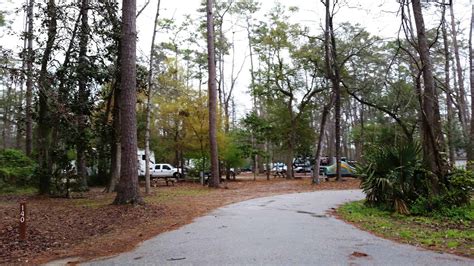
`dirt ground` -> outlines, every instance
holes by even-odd
[[[272,178],[268,181],[265,177],[259,176],[255,182],[251,174],[241,174],[236,180],[222,184],[222,189],[211,189],[196,183],[182,182],[172,186],[160,185],[152,189],[152,194],[144,196],[147,205],[143,206],[111,206],[115,193],[103,193],[101,188],[93,188],[88,192],[71,199],[40,197],[36,196],[0,196],[0,264],[39,264],[69,257],[66,261],[77,262],[99,257],[108,256],[133,249],[139,243],[160,233],[178,228],[207,213],[214,209],[232,203],[254,198],[280,194],[335,189],[355,189],[359,187],[359,180],[348,178],[343,182],[328,181],[316,186],[312,185],[309,177],[291,180]],[[19,204],[22,200],[27,202],[27,241],[19,241]]]

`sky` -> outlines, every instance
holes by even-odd
[[[400,18],[397,13],[399,4],[396,0],[340,0],[343,4],[334,18],[335,24],[345,22],[358,23],[372,34],[385,38],[396,38],[400,23]],[[243,114],[251,108],[250,104],[251,100],[248,89],[250,79],[249,68],[249,62],[246,58],[247,52],[242,53],[241,51],[247,51],[247,39],[238,29],[231,30],[231,17],[224,22],[224,29],[236,32],[235,46],[240,55],[236,58],[236,66],[240,67],[244,62],[244,69],[237,81],[235,94],[236,104],[239,114]],[[290,18],[292,23],[299,23],[315,29],[320,29],[324,18],[324,7],[319,0],[278,0],[285,6],[295,6],[299,8],[298,13]],[[147,58],[149,52],[152,35],[154,17],[158,0],[150,0],[149,4],[137,20],[138,39],[137,50],[137,56]],[[175,19],[178,25],[183,19],[184,15],[189,14],[193,19],[204,15],[197,12],[202,0],[161,0],[160,18]],[[465,29],[465,36],[459,36],[467,39],[468,29],[470,20],[471,0],[454,0],[454,10],[457,20],[461,21],[461,28]],[[5,48],[20,49],[23,42],[2,32],[0,36],[1,43]],[[24,14],[7,16],[11,21],[11,27],[14,31],[21,32],[23,28]],[[433,8],[423,9],[426,26],[435,25],[439,22],[439,16],[433,15]],[[20,6],[25,1],[0,0],[0,10],[9,11]],[[262,7],[257,16],[262,18],[275,4],[275,0],[260,0]],[[167,41],[167,35],[158,33],[156,43]],[[143,6],[146,0],[137,0],[137,10]],[[230,62],[232,56],[228,56],[225,60]],[[228,70],[232,67],[228,64],[224,67]]]
[[[399,8],[398,0],[340,0],[344,3],[334,18],[335,24],[345,22],[358,23],[365,28],[372,34],[385,38],[396,38],[401,20],[397,12]],[[288,7],[295,6],[299,8],[297,15],[290,18],[291,22],[306,25],[312,28],[320,29],[324,19],[324,7],[319,0],[259,0],[262,4],[260,13],[256,15],[262,17],[278,2]],[[195,11],[200,7],[200,0],[162,0],[160,18],[173,18],[179,21],[186,14],[190,14],[194,19],[202,15]],[[140,53],[144,55],[148,54],[151,38],[152,27],[157,1],[154,0],[140,16],[137,22],[139,41],[138,48]],[[250,110],[251,97],[248,92],[248,87],[250,82],[249,65],[249,60],[245,59],[244,69],[237,81],[235,94],[237,110],[240,115]],[[454,10],[456,19],[460,20],[463,28],[468,29],[470,20],[470,0],[454,0]],[[435,26],[439,21],[439,16],[433,16],[433,9],[423,9],[426,26]],[[247,39],[243,34],[237,35],[235,43],[237,51],[247,51]],[[229,16],[224,23],[224,28],[228,29],[232,26]],[[236,63],[236,68],[240,66],[246,56],[239,56],[240,61]],[[167,36],[158,34],[157,44]],[[137,4],[140,8],[146,0],[138,0]],[[231,66],[227,64],[225,68],[229,74]],[[230,55],[224,60],[231,61]]]

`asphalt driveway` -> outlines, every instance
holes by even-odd
[[[344,202],[362,199],[363,195],[360,190],[347,190],[345,191],[322,191],[284,195],[255,199],[234,204],[218,209],[206,216],[197,219],[192,223],[174,231],[164,233],[143,243],[134,251],[104,260],[89,262],[90,265],[217,265],[431,265],[474,265],[474,260],[447,254],[442,254],[407,245],[397,243],[374,236],[330,216],[327,211]]]

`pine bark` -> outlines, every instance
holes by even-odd
[[[121,54],[120,68],[121,78],[120,106],[121,132],[121,161],[120,180],[117,186],[117,194],[113,204],[143,204],[144,202],[139,192],[137,156],[137,132],[136,109],[137,96],[136,89],[136,39],[137,35],[136,26],[136,0],[123,0],[122,5],[122,17]]]
[[[213,11],[214,1],[212,0],[207,0],[207,39],[208,61],[208,86],[209,102],[209,135],[210,149],[211,171],[211,176],[209,180],[209,187],[213,187],[215,188],[219,187],[219,162],[218,157],[217,134],[217,96],[216,75],[215,52],[214,23]]]

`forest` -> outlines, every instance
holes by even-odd
[[[106,192],[117,192],[115,203],[143,203],[139,186],[143,182],[147,194],[150,189],[150,167],[145,167],[144,179],[138,177],[137,150],[145,150],[145,163],[153,152],[155,163],[168,163],[181,169],[190,168],[189,176],[209,171],[209,187],[219,187],[220,178],[229,179],[230,169],[249,168],[257,175],[266,173],[268,179],[273,165],[281,162],[287,166],[286,178],[293,179],[295,160],[309,161],[312,168],[312,183],[318,183],[321,157],[333,158],[337,168],[335,180],[341,180],[341,157],[354,161],[369,200],[391,202],[399,212],[408,212],[407,205],[424,196],[428,202],[432,195],[446,195],[459,187],[472,189],[472,173],[459,169],[457,162],[472,169],[474,130],[472,35],[473,19],[468,33],[457,18],[451,1],[400,1],[393,23],[399,25],[398,35],[391,38],[382,38],[368,31],[364,26],[344,21],[337,11],[351,7],[344,1],[315,1],[314,6],[324,15],[312,27],[293,22],[291,18],[298,15],[299,7],[276,3],[264,13],[258,0],[221,0],[202,2],[197,17],[189,16],[179,20],[160,16],[160,1],[133,2],[104,1],[28,0],[14,13],[1,12],[1,28],[21,48],[12,49],[1,46],[0,89],[0,128],[1,132],[0,183],[3,189],[28,186],[37,187],[40,194],[65,196],[74,182],[74,190],[85,191],[91,186],[104,186]],[[145,9],[152,9],[155,14],[148,51],[137,57],[137,20]],[[24,14],[24,29],[15,33],[8,21]],[[249,94],[248,110],[240,110],[234,101],[243,93]],[[235,44],[236,31],[245,38],[245,46]],[[469,201],[469,195],[455,195],[454,203]],[[248,86],[242,89],[242,76],[249,76]]]

